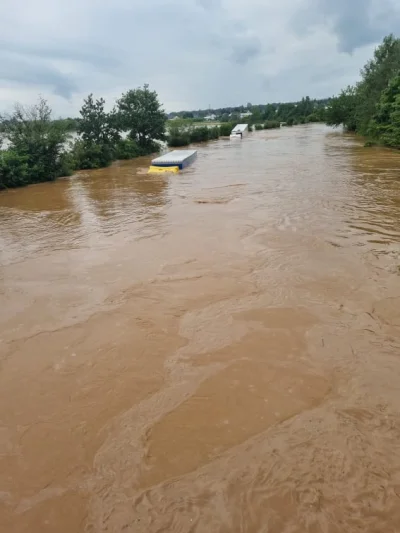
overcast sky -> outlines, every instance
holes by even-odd
[[[76,116],[84,97],[90,92],[104,97],[111,106],[123,91],[147,83],[157,91],[167,111],[283,101],[299,100],[302,96],[327,97],[357,80],[359,71],[383,36],[391,32],[400,34],[400,0],[44,0],[0,0],[0,17],[2,29],[0,40],[0,110],[9,109],[14,102],[33,103],[39,94],[48,98],[57,116]]]

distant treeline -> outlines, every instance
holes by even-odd
[[[61,129],[65,130],[67,132],[75,132],[79,129],[80,118],[73,118],[67,117],[69,118],[64,118],[52,119],[52,123]],[[7,118],[6,116],[2,116],[0,124],[0,134],[4,134],[8,131],[8,127],[11,121],[11,118]]]
[[[70,132],[74,132],[78,130],[80,121],[80,118],[73,118],[67,117],[69,118],[63,118],[55,119],[53,122],[59,126],[65,129],[65,131]]]
[[[176,117],[184,119],[192,119],[196,121],[201,121],[208,117],[213,116],[220,122],[233,122],[237,123],[241,120],[240,116],[244,113],[249,113],[245,121],[254,124],[260,124],[269,121],[289,122],[294,124],[298,123],[319,122],[325,120],[325,108],[329,103],[330,99],[311,99],[308,95],[299,101],[287,103],[274,103],[258,105],[253,105],[249,103],[245,106],[229,107],[213,109],[188,111],[182,111],[168,114],[168,118],[172,119]]]
[[[355,132],[369,138],[368,144],[376,142],[389,147],[400,149],[400,40],[392,35],[385,37],[382,44],[375,50],[373,58],[367,63],[361,71],[361,80],[353,86],[349,86],[336,97],[332,99],[326,112],[326,120],[328,124],[336,126],[343,125],[347,131]]]
[[[15,187],[52,180],[58,177],[70,175],[77,169],[90,169],[108,166],[111,162],[120,159],[129,159],[160,150],[157,141],[165,140],[165,128],[167,117],[159,102],[157,93],[149,90],[148,85],[128,91],[120,97],[112,111],[106,113],[104,99],[94,99],[92,93],[85,99],[78,119],[52,119],[52,111],[44,99],[40,99],[36,105],[29,107],[17,105],[10,115],[0,117],[0,140],[7,140],[6,149],[0,150],[0,189]],[[69,133],[75,129],[79,137],[71,142]]]

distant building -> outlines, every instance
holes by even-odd
[[[217,117],[215,114],[211,114],[206,116],[203,118],[207,121],[215,121]]]
[[[252,112],[248,111],[249,112],[240,113],[240,118],[247,118],[251,116],[252,116]]]

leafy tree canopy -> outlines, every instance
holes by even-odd
[[[140,146],[144,146],[149,145],[153,141],[165,139],[165,127],[167,118],[158,99],[157,93],[150,90],[146,83],[144,86],[136,89],[130,90],[121,96],[117,103],[117,110],[120,128],[125,131],[129,131],[129,137],[138,142]]]
[[[398,118],[399,104],[398,100],[400,64],[400,40],[392,35],[385,37],[381,45],[375,50],[373,58],[368,62],[361,71],[361,79],[357,84],[342,91],[339,95],[332,99],[326,112],[326,120],[328,124],[336,126],[342,124],[349,131],[353,131],[377,140],[388,146],[400,148],[400,126]]]

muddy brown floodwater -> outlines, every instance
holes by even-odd
[[[238,143],[225,140],[200,146],[197,163],[178,175],[145,175],[150,159],[141,159],[67,179],[0,194],[1,295],[0,318],[0,531],[7,533],[164,533],[304,533],[399,532],[400,516],[400,153],[363,147],[355,138],[316,125],[255,133]]]

